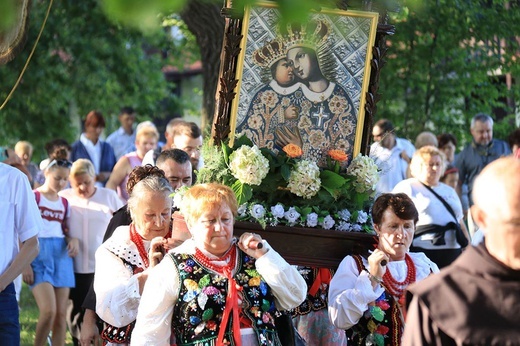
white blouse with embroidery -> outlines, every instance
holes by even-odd
[[[179,272],[171,258],[166,258],[152,270],[147,280],[139,308],[136,325],[132,335],[132,343],[139,345],[149,345],[164,346],[169,345],[171,333],[171,325],[173,309],[178,297],[178,292],[180,285]],[[280,310],[291,309],[301,304],[305,300],[307,287],[303,278],[295,268],[289,264],[276,252],[268,244],[264,239],[264,245],[269,251],[255,262],[256,269],[270,287],[275,298],[276,307]],[[191,240],[187,240],[180,246],[172,251],[178,253],[195,254],[195,243]],[[242,330],[241,335],[243,341],[256,342],[256,336],[251,334],[246,330]],[[204,252],[209,258],[216,258],[210,254]]]
[[[364,313],[369,308],[368,304],[380,297],[384,290],[380,285],[373,287],[368,275],[368,272],[364,270],[359,272],[355,259],[351,256],[346,256],[340,264],[330,284],[328,299],[328,307],[329,317],[332,323],[338,328],[346,330],[357,324]],[[422,280],[432,273],[439,272],[438,266],[428,258],[422,253],[408,253],[416,266],[416,282]],[[402,261],[390,261],[387,265],[387,269],[397,281],[404,281],[407,274],[407,267],[406,263],[403,259]],[[363,257],[363,265],[369,270],[370,268],[367,260]]]
[[[115,230],[113,235],[96,250],[94,289],[96,294],[96,312],[102,320],[116,327],[122,327],[128,325],[136,319],[137,311],[141,297],[139,291],[138,274],[134,275],[131,265],[122,261],[122,257],[127,262],[140,268],[145,269],[144,263],[135,244],[131,241],[130,236],[129,226],[120,226]],[[148,252],[150,241],[143,241],[145,249]]]

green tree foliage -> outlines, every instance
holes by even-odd
[[[171,105],[169,90],[161,69],[166,62],[161,56],[171,45],[166,33],[159,28],[145,35],[141,32],[124,28],[109,21],[95,0],[56,0],[51,10],[45,29],[32,59],[17,90],[0,114],[0,144],[13,145],[19,138],[31,141],[36,148],[42,148],[44,143],[51,139],[59,137],[72,141],[77,138],[79,123],[78,118],[83,117],[92,109],[99,109],[109,122],[115,118],[122,105],[133,105],[143,118],[160,117],[167,113],[173,113],[173,109],[165,109],[164,104]],[[33,1],[30,19],[29,37],[25,48],[21,54],[4,66],[0,66],[0,104],[6,98],[24,65],[44,19],[48,1]],[[43,151],[38,149],[36,155],[41,155]]]
[[[386,66],[382,69],[380,91],[382,98],[378,105],[377,118],[390,118],[399,129],[399,135],[413,139],[422,130],[431,130],[435,133],[447,132],[456,135],[462,143],[469,135],[469,123],[472,116],[479,112],[493,113],[493,109],[502,108],[507,115],[515,112],[513,99],[519,101],[520,89],[518,82],[520,75],[520,66],[516,61],[520,52],[519,41],[514,39],[520,37],[520,8],[512,2],[503,0],[485,1],[456,0],[414,1],[404,0],[401,12],[392,15],[390,22],[396,26],[396,35],[386,38],[389,47]],[[508,72],[516,82],[509,91],[503,79]],[[506,133],[495,133],[500,137],[505,137]],[[502,121],[511,122],[512,117],[508,117]],[[506,3],[511,3],[508,10]]]

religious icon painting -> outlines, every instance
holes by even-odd
[[[231,131],[230,139],[237,135],[246,135],[259,147],[266,147],[278,153],[286,144],[297,144],[303,151],[303,157],[325,166],[327,152],[332,149],[341,150],[351,159],[360,152],[363,129],[365,96],[369,85],[372,50],[375,41],[378,13],[352,10],[325,9],[311,13],[308,20],[302,23],[280,24],[280,13],[274,3],[259,3],[245,9],[242,25],[242,37],[236,70],[238,82],[235,97],[231,105],[230,125]]]

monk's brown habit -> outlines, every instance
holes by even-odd
[[[403,345],[520,345],[520,271],[509,268],[490,255],[483,244],[477,247],[469,247],[452,265],[409,288],[408,300],[409,304]]]

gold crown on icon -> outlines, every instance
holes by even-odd
[[[321,47],[326,43],[331,31],[330,24],[323,20],[312,21],[312,20],[305,23],[291,23],[281,27],[279,30],[285,44],[285,48],[288,49],[302,46],[317,49]]]
[[[279,39],[274,39],[276,40],[269,41],[262,47],[254,51],[252,56],[253,62],[261,67],[265,67],[269,68],[276,62],[281,59],[286,57],[286,50],[283,41]]]

